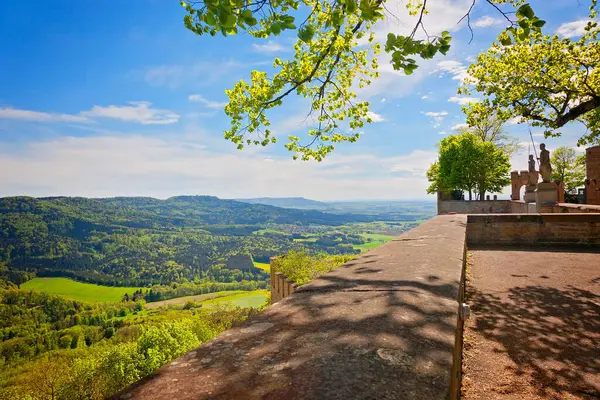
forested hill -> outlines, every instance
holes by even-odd
[[[0,198],[0,215],[21,214],[35,215],[55,225],[62,219],[67,219],[74,223],[132,227],[137,228],[174,228],[209,225],[264,224],[270,223],[308,225],[308,224],[339,225],[349,222],[365,222],[372,221],[374,217],[357,214],[331,214],[310,210],[289,209],[259,204],[252,204],[231,200],[224,200],[210,196],[177,196],[165,200],[143,197],[123,197],[96,199],[73,197],[32,198],[28,197],[14,197]]]
[[[247,203],[256,204],[270,205],[278,207],[294,208],[303,209],[321,209],[329,207],[328,203],[317,201],[300,197],[273,198],[267,197],[257,198],[237,199],[235,200]]]
[[[372,221],[373,217],[357,214],[329,214],[317,211],[278,208],[271,206],[250,204],[206,196],[182,196],[161,200],[150,198],[118,198],[96,199],[60,197],[48,198],[14,197],[0,199],[0,273],[17,283],[34,275],[74,277],[81,280],[112,285],[132,285],[167,284],[189,280],[208,282],[239,282],[264,278],[251,271],[232,271],[225,266],[230,257],[240,254],[252,256],[256,261],[267,262],[270,256],[281,254],[300,245],[279,235],[257,235],[253,233],[272,223],[298,226],[315,224],[335,226],[350,222]],[[352,252],[352,247],[340,247],[338,243],[310,243],[311,247],[331,253]]]
[[[178,196],[163,200],[151,198],[125,197],[102,199],[96,200],[108,205],[128,208],[133,210],[152,213],[168,219],[173,224],[177,226],[184,224],[188,225],[219,224],[223,225],[240,224],[264,224],[268,223],[305,225],[309,224],[340,225],[349,222],[368,222],[374,220],[371,216],[356,214],[332,214],[311,210],[303,210],[284,208],[262,204],[252,204],[234,200],[226,200],[211,196]]]

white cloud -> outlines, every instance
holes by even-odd
[[[502,20],[495,18],[486,15],[474,21],[471,25],[474,27],[482,28],[499,25],[503,23],[503,20]]]
[[[382,98],[381,101],[381,103],[384,103],[386,100],[386,98]]]
[[[448,112],[444,111],[439,111],[441,112],[424,112],[424,115],[431,117],[442,117],[448,115]]]
[[[207,107],[213,109],[222,109],[229,103],[225,102],[218,102],[206,99],[202,95],[198,94],[188,95],[188,100],[194,102],[199,102],[206,106]]]
[[[58,122],[81,123],[86,123],[93,122],[88,118],[81,115],[64,114],[56,113],[51,113],[28,110],[24,110],[11,108],[0,108],[0,119],[12,119],[32,121],[43,122]]]
[[[446,135],[449,133],[446,131],[440,131],[439,134],[442,135]]]
[[[580,36],[582,36],[585,31],[585,27],[590,20],[586,19],[587,20],[579,20],[561,24],[556,30],[556,34],[563,37],[570,38]]]
[[[371,111],[370,110],[367,114],[367,117],[371,118],[372,122],[377,123],[375,122],[380,122],[385,121],[385,118],[381,115]]]
[[[206,86],[222,79],[226,77],[229,78],[233,75],[242,71],[250,65],[265,65],[262,63],[243,63],[233,60],[223,61],[214,60],[210,61],[201,61],[189,64],[173,65],[161,65],[138,70],[131,71],[129,75],[133,78],[143,80],[152,86],[163,87],[167,87],[173,89],[183,86],[189,87],[192,84],[199,86]]]
[[[138,102],[129,102],[130,106],[120,106],[110,105],[106,107],[98,106],[93,106],[91,110],[79,113],[86,117],[109,118],[130,122],[134,122],[146,125],[151,124],[169,124],[178,122],[179,115],[169,110],[151,108],[151,102],[140,101]]]
[[[465,105],[469,103],[480,102],[481,100],[482,99],[471,97],[463,97],[453,96],[448,99],[449,103],[450,102],[456,103],[460,105]]]
[[[461,62],[454,60],[444,60],[437,63],[438,68],[435,72],[442,72],[447,73],[452,75],[452,80],[458,80],[462,82],[468,75],[467,70],[467,66]]]
[[[405,156],[401,156],[396,158],[395,162],[391,165],[390,170],[391,172],[405,176],[409,176],[417,178],[419,177],[423,178],[430,165],[437,160],[437,152],[435,151],[416,150]]]
[[[468,124],[464,123],[460,123],[460,124],[453,125],[451,129],[454,130],[456,130],[465,129],[469,127]]]
[[[421,100],[422,98],[424,100],[429,98],[429,96],[428,95],[425,95],[421,96]]]
[[[150,196],[162,198],[180,194],[210,194],[225,198],[271,196],[303,196],[323,200],[423,198],[428,184],[425,175],[426,170],[435,157],[435,151],[417,150],[405,155],[387,157],[371,154],[333,154],[321,163],[292,161],[290,156],[281,157],[234,150],[230,153],[219,153],[194,140],[184,140],[180,137],[156,138],[134,135],[89,137],[65,137],[51,141],[31,143],[18,149],[8,144],[0,144],[0,170],[14,172],[10,174],[0,174],[0,196],[24,194],[35,196],[57,195],[103,197],[122,195],[127,196]],[[357,195],[356,187],[362,188]]]
[[[285,49],[281,44],[272,40],[268,40],[267,43],[263,44],[255,44],[257,43],[252,44],[253,49],[258,52],[267,53],[271,53],[284,51]]]

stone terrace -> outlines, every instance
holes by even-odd
[[[262,313],[165,366],[116,397],[123,399],[313,399],[440,399],[455,398],[458,393],[462,334],[459,305],[463,290],[461,286],[465,252],[466,215],[439,216],[300,288],[294,294],[271,306]]]

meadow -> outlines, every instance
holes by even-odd
[[[203,307],[209,307],[213,305],[221,304],[225,303],[229,303],[235,306],[243,308],[247,308],[251,307],[256,308],[262,306],[265,302],[267,298],[268,292],[265,290],[256,290],[254,291],[244,292],[220,297],[207,300],[202,302]]]
[[[258,268],[267,272],[270,272],[270,265],[271,264],[267,263],[254,262],[254,266]]]
[[[381,234],[362,234],[361,236],[366,240],[372,240],[360,245],[353,245],[354,248],[360,250],[364,252],[377,247],[393,239],[394,236],[385,235]]]
[[[77,300],[91,303],[98,302],[105,303],[121,301],[125,293],[131,295],[139,288],[131,287],[113,287],[79,282],[66,278],[34,278],[21,285],[21,290],[28,290],[44,292],[51,294],[59,295],[72,300]]]
[[[199,295],[179,297],[167,300],[151,302],[146,304],[145,309],[152,309],[160,307],[176,305],[184,304],[188,302],[203,302],[207,300],[228,296],[239,294],[244,294],[249,293],[246,291],[234,291],[223,291]]]

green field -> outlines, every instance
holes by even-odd
[[[274,229],[266,228],[265,229],[261,229],[253,232],[254,235],[263,235],[266,233],[284,235],[287,233],[280,231]]]
[[[132,294],[139,288],[131,287],[116,287],[104,286],[79,282],[66,278],[35,278],[21,285],[21,289],[37,291],[58,295],[74,300],[89,302],[120,302],[125,293]]]
[[[270,272],[270,264],[268,263],[264,263],[254,262],[254,266],[267,272]]]
[[[145,309],[152,309],[160,307],[184,304],[188,302],[202,302],[211,299],[238,294],[247,294],[248,292],[240,290],[233,291],[223,291],[210,293],[199,295],[181,297],[160,301],[146,303]]]
[[[254,291],[234,294],[232,295],[220,297],[204,301],[202,303],[203,306],[208,306],[225,303],[227,302],[239,307],[245,308],[252,307],[256,308],[261,306],[265,303],[267,296],[268,292],[265,290],[256,290]]]
[[[380,234],[362,234],[361,236],[366,240],[370,239],[372,240],[360,245],[353,245],[354,248],[360,250],[364,252],[377,247],[393,239],[393,236],[386,235]]]

